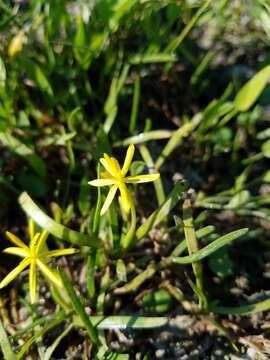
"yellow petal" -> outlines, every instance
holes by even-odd
[[[117,176],[121,176],[121,169],[119,163],[117,159],[113,157],[111,157],[110,160],[111,167],[113,168],[114,172]]]
[[[133,159],[135,148],[135,147],[132,143],[128,148],[126,154],[126,155],[123,166],[121,172],[122,177],[125,177],[128,171],[130,166]]]
[[[8,231],[6,231],[6,235],[9,239],[9,240],[19,247],[28,249],[28,247],[23,243],[21,239],[20,239],[15,235]]]
[[[104,215],[106,211],[107,211],[111,204],[118,188],[118,187],[119,186],[115,185],[110,188],[112,189],[110,189],[105,201],[102,207],[101,212],[101,213],[99,214]]]
[[[37,233],[30,242],[30,248],[31,252],[35,253],[35,249],[38,243],[38,240],[40,236],[40,233]]]
[[[30,254],[31,253],[27,250],[23,248],[14,247],[11,247],[4,249],[3,252],[9,254],[18,256],[23,258],[29,256]]]
[[[150,174],[134,176],[129,176],[124,179],[125,182],[130,183],[142,183],[151,182],[156,180],[160,178],[160,174],[158,173],[154,174]]]
[[[115,180],[107,179],[94,179],[96,180],[89,181],[88,184],[94,186],[99,187],[113,185],[115,182]]]
[[[36,267],[36,261],[32,259],[31,263],[30,264],[29,282],[30,298],[30,302],[33,304],[36,300],[36,290],[37,284]]]
[[[45,258],[49,258],[58,256],[62,256],[74,254],[79,252],[79,250],[74,248],[70,248],[68,249],[59,249],[45,252],[40,255],[41,257]]]
[[[36,249],[35,248],[35,253],[38,254],[41,252],[45,242],[46,242],[46,241],[48,237],[48,233],[45,229],[41,234],[37,242]]]
[[[28,230],[30,241],[34,238],[35,230],[35,228],[34,221],[30,218],[28,226]]]
[[[121,198],[121,204],[123,208],[124,211],[127,212],[129,211],[132,205],[132,200],[129,192],[125,184],[123,183],[119,185],[119,187]]]
[[[46,277],[53,282],[56,286],[63,287],[63,285],[59,275],[48,267],[44,262],[39,259],[37,259],[37,264],[45,276]]]
[[[30,259],[29,257],[24,259],[19,263],[19,265],[12,270],[0,283],[0,289],[6,286],[7,285],[16,277],[30,264]]]
[[[110,157],[106,154],[104,154],[104,158],[101,158],[100,161],[102,165],[103,165],[107,172],[108,172],[113,176],[115,176],[116,175],[114,171],[114,168],[112,167]]]
[[[101,177],[101,179],[104,179],[113,180],[114,178],[109,172],[105,171],[100,173]]]

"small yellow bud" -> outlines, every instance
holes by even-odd
[[[25,33],[22,31],[20,31],[17,35],[13,37],[9,45],[8,50],[9,57],[11,58],[13,57],[22,50],[25,38]]]

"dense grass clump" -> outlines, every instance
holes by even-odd
[[[1,233],[0,278],[0,352],[3,359],[183,359],[268,359],[270,352],[268,336],[270,300],[269,294],[269,271],[270,169],[269,85],[270,69],[270,9],[268,1],[213,0],[134,0],[52,1],[37,0],[29,2],[0,2],[0,229]]]

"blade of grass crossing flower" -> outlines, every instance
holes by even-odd
[[[199,248],[193,223],[193,219],[190,199],[185,199],[183,206],[183,220],[185,237],[189,254],[191,255],[197,252]],[[196,286],[198,289],[197,294],[199,297],[200,307],[204,310],[207,306],[207,300],[204,294],[203,285],[203,278],[202,265],[199,263],[192,263],[193,272],[196,280]]]
[[[81,245],[93,247],[99,247],[100,243],[94,234],[88,235],[82,234],[76,231],[70,229],[60,224],[55,221],[42,211],[26,192],[23,192],[19,198],[19,202],[22,208],[27,214],[30,217],[42,228],[46,230],[53,235],[62,240],[65,240],[73,244],[77,245]]]
[[[229,233],[219,238],[203,248],[199,250],[195,253],[191,255],[182,257],[173,257],[171,258],[174,263],[181,264],[188,264],[199,261],[203,259],[216,251],[220,248],[228,244],[232,241],[240,237],[245,235],[248,231],[248,228],[244,228]]]
[[[0,347],[3,354],[5,360],[16,360],[16,358],[15,354],[12,350],[8,337],[1,320],[0,318]]]
[[[136,234],[136,241],[141,240],[151,229],[159,224],[163,219],[167,217],[170,212],[176,205],[182,197],[188,188],[188,183],[183,180],[177,183],[162,205],[148,217],[146,221],[137,229]]]
[[[139,145],[139,150],[144,161],[149,169],[150,174],[153,173],[157,173],[152,157],[148,149],[145,145],[141,145],[140,147]],[[158,179],[153,183],[155,188],[156,195],[158,202],[159,207],[165,200],[165,194],[162,182],[161,177]]]
[[[99,342],[97,332],[86,313],[83,305],[81,301],[77,295],[72,284],[68,278],[65,272],[61,269],[60,270],[60,275],[65,288],[69,296],[69,297],[74,309],[78,315],[90,338],[94,344],[98,344]]]

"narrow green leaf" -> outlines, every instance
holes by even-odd
[[[37,332],[24,344],[19,352],[16,357],[16,360],[19,360],[25,358],[24,356],[25,354],[36,340],[46,334],[47,332],[55,327],[61,323],[66,320],[66,314],[59,316],[54,320]]]
[[[203,259],[216,251],[220,248],[228,244],[232,241],[244,235],[248,232],[248,228],[244,228],[232,232],[225,235],[219,238],[203,248],[199,250],[195,253],[191,255],[182,257],[172,257],[172,261],[175,263],[180,264],[188,264],[199,261]]]
[[[208,235],[209,235],[215,231],[215,227],[210,225],[200,229],[195,232],[197,240],[198,239],[200,239]],[[175,257],[180,255],[180,254],[186,250],[187,246],[186,240],[182,240],[175,248],[170,255]]]
[[[227,307],[215,306],[211,308],[211,312],[212,311],[217,314],[232,315],[248,315],[257,313],[265,311],[269,311],[270,307],[270,299],[266,299],[266,300],[252,304],[245,305],[237,307]]]
[[[6,76],[6,70],[4,62],[1,56],[0,59],[0,86],[4,87],[5,86]]]
[[[15,154],[24,158],[40,177],[44,178],[46,175],[46,166],[43,160],[36,154],[34,150],[27,146],[19,140],[7,132],[0,132],[0,140],[3,144],[3,145],[7,147]]]
[[[145,222],[137,229],[136,234],[136,241],[138,241],[144,237],[152,228],[158,225],[161,221],[167,217],[170,212],[176,205],[182,197],[188,188],[188,183],[183,180],[178,182],[177,182],[172,191],[168,196],[163,204],[149,216]]]
[[[16,357],[13,351],[12,350],[7,334],[2,323],[1,318],[0,320],[0,346],[5,360],[16,360]]]
[[[176,50],[177,48],[182,42],[197,22],[200,17],[212,1],[213,0],[206,0],[193,16],[178,36],[173,39],[166,48],[165,51],[166,53],[170,53]]]
[[[28,58],[24,57],[22,58],[21,59],[22,65],[26,71],[28,76],[33,80],[41,91],[45,93],[51,98],[53,98],[54,94],[51,86],[44,72],[40,66],[36,63]]]
[[[168,317],[155,317],[133,316],[90,316],[91,322],[95,326],[100,330],[127,329],[149,329],[158,328],[164,326],[168,323]],[[80,323],[79,318],[78,321]]]
[[[134,83],[133,99],[132,108],[130,119],[130,123],[129,128],[130,133],[133,134],[135,131],[136,133],[137,125],[137,121],[139,104],[140,96],[140,76],[138,73]]]
[[[199,246],[196,235],[193,223],[193,216],[191,207],[191,203],[190,199],[186,199],[183,204],[183,219],[184,231],[188,252],[190,256],[198,252]],[[198,263],[192,263],[193,272],[196,280],[196,283],[193,288],[197,287],[195,288],[199,291],[196,292],[199,299],[200,305],[199,303],[201,309],[207,309],[207,299],[204,293],[203,278],[203,271],[202,264]]]
[[[64,337],[68,335],[68,333],[72,330],[73,326],[73,324],[71,324],[61,333],[60,334],[46,350],[44,358],[44,360],[49,360],[51,359],[54,352]]]
[[[270,73],[270,65],[268,65],[261,70],[250,80],[241,88],[236,97],[234,101],[234,103],[236,110],[241,111],[247,111],[255,102],[258,98],[265,87],[267,83]]]
[[[96,250],[95,250],[88,255],[87,264],[87,288],[90,299],[92,299],[95,295],[95,272],[96,254]]]
[[[127,280],[127,271],[126,266],[123,260],[122,259],[118,259],[116,263],[116,270],[117,278],[121,281],[126,282]]]
[[[155,169],[155,165],[150,152],[146,146],[144,145],[140,145],[139,148],[141,155],[146,164],[149,169],[149,173],[157,173],[157,170]],[[158,203],[159,206],[164,203],[165,199],[165,194],[163,185],[161,177],[153,183],[155,190]]]
[[[270,139],[266,141],[262,144],[261,149],[262,153],[266,158],[270,158]]]
[[[137,54],[130,57],[128,61],[129,61],[130,64],[134,65],[143,64],[160,63],[164,63],[175,62],[177,61],[177,57],[174,54],[160,53],[149,54],[145,53],[147,54]]]
[[[202,115],[200,113],[196,115],[195,115],[192,120],[186,123],[177,130],[173,134],[168,142],[165,146],[161,153],[156,162],[155,167],[158,170],[163,164],[166,160],[168,156],[172,153],[175,148],[180,145],[185,137],[186,137],[195,129],[202,119]]]
[[[78,245],[90,246],[95,248],[101,246],[100,242],[98,240],[95,235],[86,235],[70,229],[56,222],[40,209],[37,205],[25,191],[19,197],[19,202],[21,206],[28,216],[34,220],[41,228],[46,230],[53,235],[62,240],[65,240],[73,244]]]
[[[173,131],[167,130],[154,130],[147,132],[138,134],[117,142],[113,145],[117,147],[120,146],[126,146],[131,144],[135,144],[133,145],[144,143],[150,141],[164,139],[172,137]]]
[[[67,292],[74,309],[80,318],[82,323],[86,330],[90,338],[93,342],[93,343],[98,344],[99,342],[97,332],[85,311],[84,307],[81,301],[77,295],[72,284],[68,278],[65,272],[61,269],[60,268],[59,272],[65,288]]]
[[[124,294],[132,292],[134,292],[147,280],[153,277],[153,276],[156,272],[158,270],[157,266],[151,265],[149,265],[146,269],[136,276],[133,279],[123,286],[114,290],[115,294]]]
[[[87,176],[83,176],[81,179],[80,183],[80,187],[78,199],[78,206],[80,211],[82,215],[86,215],[90,210],[90,187],[88,184],[89,178],[88,180]]]

